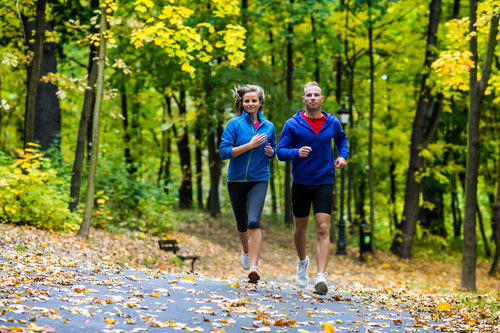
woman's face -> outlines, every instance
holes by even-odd
[[[262,104],[259,99],[258,93],[256,92],[248,92],[243,95],[242,104],[243,108],[246,112],[250,114],[257,113]]]

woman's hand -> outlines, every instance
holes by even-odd
[[[266,147],[265,145],[265,148],[264,148],[266,156],[271,157],[274,155],[274,150],[271,146],[269,142]]]
[[[265,134],[258,134],[253,137],[252,138],[249,143],[252,149],[257,147],[265,143],[266,138],[267,140],[267,135]]]

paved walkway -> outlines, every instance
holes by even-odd
[[[299,332],[303,331],[350,332],[428,332],[434,330],[421,327],[408,313],[400,310],[391,310],[368,304],[333,289],[325,297],[312,294],[312,286],[299,291],[294,284],[263,280],[257,285],[248,284],[245,280],[228,280],[208,278],[194,275],[166,274],[142,270],[113,269],[95,265],[80,265],[65,267],[50,266],[40,275],[40,268],[32,269],[0,255],[0,313],[0,332],[18,331],[67,332],[162,332],[178,329],[194,331],[215,331],[238,332],[245,330],[257,332]]]

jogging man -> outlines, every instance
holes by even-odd
[[[315,226],[318,242],[316,250],[317,266],[317,273],[315,283],[315,292],[322,295],[326,294],[328,290],[327,275],[326,271],[329,251],[329,223],[331,214],[333,198],[333,186],[335,174],[335,168],[345,168],[348,156],[348,146],[347,137],[338,119],[334,115],[321,110],[321,105],[324,99],[320,86],[315,82],[308,82],[304,88],[304,95],[302,99],[305,104],[305,110],[300,110],[285,123],[279,142],[277,154],[280,161],[292,161],[292,202],[295,225],[294,238],[298,259],[296,280],[299,287],[303,288],[307,286],[309,281],[308,271],[309,265],[309,258],[306,254],[306,236],[311,204],[313,206]],[[332,139],[339,153],[339,157],[335,160],[333,154]]]

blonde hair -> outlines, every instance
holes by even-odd
[[[321,89],[320,85],[316,82],[315,81],[311,81],[307,83],[304,87],[304,91],[305,93],[305,89],[307,88],[314,87],[318,87],[321,91]]]
[[[261,104],[259,111],[263,111],[262,110],[264,104],[265,98],[264,90],[260,86],[256,85],[245,85],[243,86],[236,86],[232,91],[233,96],[235,99],[235,114],[239,116],[242,114],[243,107],[242,104],[243,98],[246,93],[253,92],[257,93]]]

